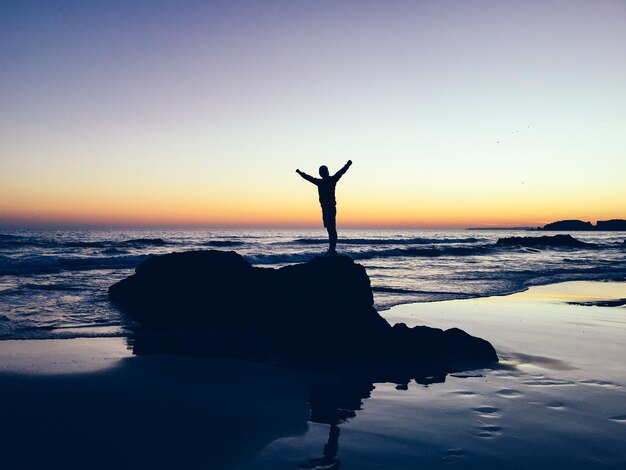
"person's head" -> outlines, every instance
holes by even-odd
[[[322,178],[326,178],[330,176],[329,173],[327,166],[323,165],[319,167],[319,173]]]

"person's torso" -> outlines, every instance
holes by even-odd
[[[319,201],[322,207],[322,208],[329,207],[333,207],[336,205],[335,194],[335,190],[336,182],[331,178],[322,178],[318,186]]]

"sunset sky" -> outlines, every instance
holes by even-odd
[[[440,227],[536,225],[564,218],[597,219],[626,218],[626,1],[611,1],[313,1],[189,2],[143,1],[4,1],[0,5],[0,225],[17,225],[302,226],[321,226],[316,188],[296,175],[296,167],[315,176],[321,163],[336,171],[350,158],[355,163],[337,186],[338,221],[341,226]]]

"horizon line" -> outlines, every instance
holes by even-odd
[[[181,222],[106,222],[55,220],[36,221],[32,220],[4,220],[0,219],[0,230],[108,230],[112,229],[127,230],[191,230],[270,230],[274,229],[287,230],[311,230],[324,228],[318,222],[292,223],[276,222],[258,223],[217,223]],[[481,230],[507,229],[514,230],[533,229],[542,227],[548,223],[564,220],[584,220],[580,219],[563,218],[549,221],[522,222],[518,221],[507,223],[454,222],[444,223],[365,223],[350,223],[340,224],[339,229],[356,230]],[[595,223],[601,220],[611,220],[615,218],[583,221]]]
[[[192,230],[271,230],[275,229],[286,230],[325,230],[321,224],[217,224],[147,223],[71,223],[61,222],[37,223],[24,222],[20,223],[6,223],[0,222],[0,230],[111,230],[115,229],[124,230]],[[346,224],[337,228],[349,230],[467,230],[475,229],[479,230],[500,229],[528,229],[540,227],[545,224],[484,224],[418,224],[414,225],[406,224]]]

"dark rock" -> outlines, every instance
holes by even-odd
[[[626,231],[626,220],[622,219],[612,219],[605,221],[597,221],[597,225],[594,225],[589,222],[584,222],[580,220],[564,220],[550,223],[539,229],[539,230],[552,231]]]
[[[347,256],[317,257],[306,263],[292,265],[277,269],[253,267],[237,253],[211,250],[176,253],[152,257],[137,267],[135,274],[109,287],[109,297],[147,330],[159,332],[202,332],[196,345],[191,347],[188,337],[183,341],[188,348],[246,351],[255,354],[281,355],[298,362],[333,363],[358,363],[370,370],[417,369],[429,363],[449,371],[454,363],[479,361],[498,361],[497,355],[491,344],[455,328],[445,331],[425,326],[410,328],[402,324],[393,327],[374,310],[369,278],[364,268]]]
[[[626,220],[622,219],[612,219],[605,221],[598,221],[595,228],[598,231],[626,231]]]
[[[541,230],[552,231],[589,231],[594,230],[594,226],[589,222],[584,222],[580,220],[564,220],[546,224]]]
[[[626,305],[626,298],[619,299],[596,300],[590,301],[579,301],[567,302],[573,305],[590,306],[611,307],[620,307]]]
[[[588,248],[596,247],[596,245],[592,243],[583,242],[568,235],[558,234],[560,235],[533,237],[510,237],[499,239],[496,243],[497,246],[513,246],[536,247],[565,247]]]

